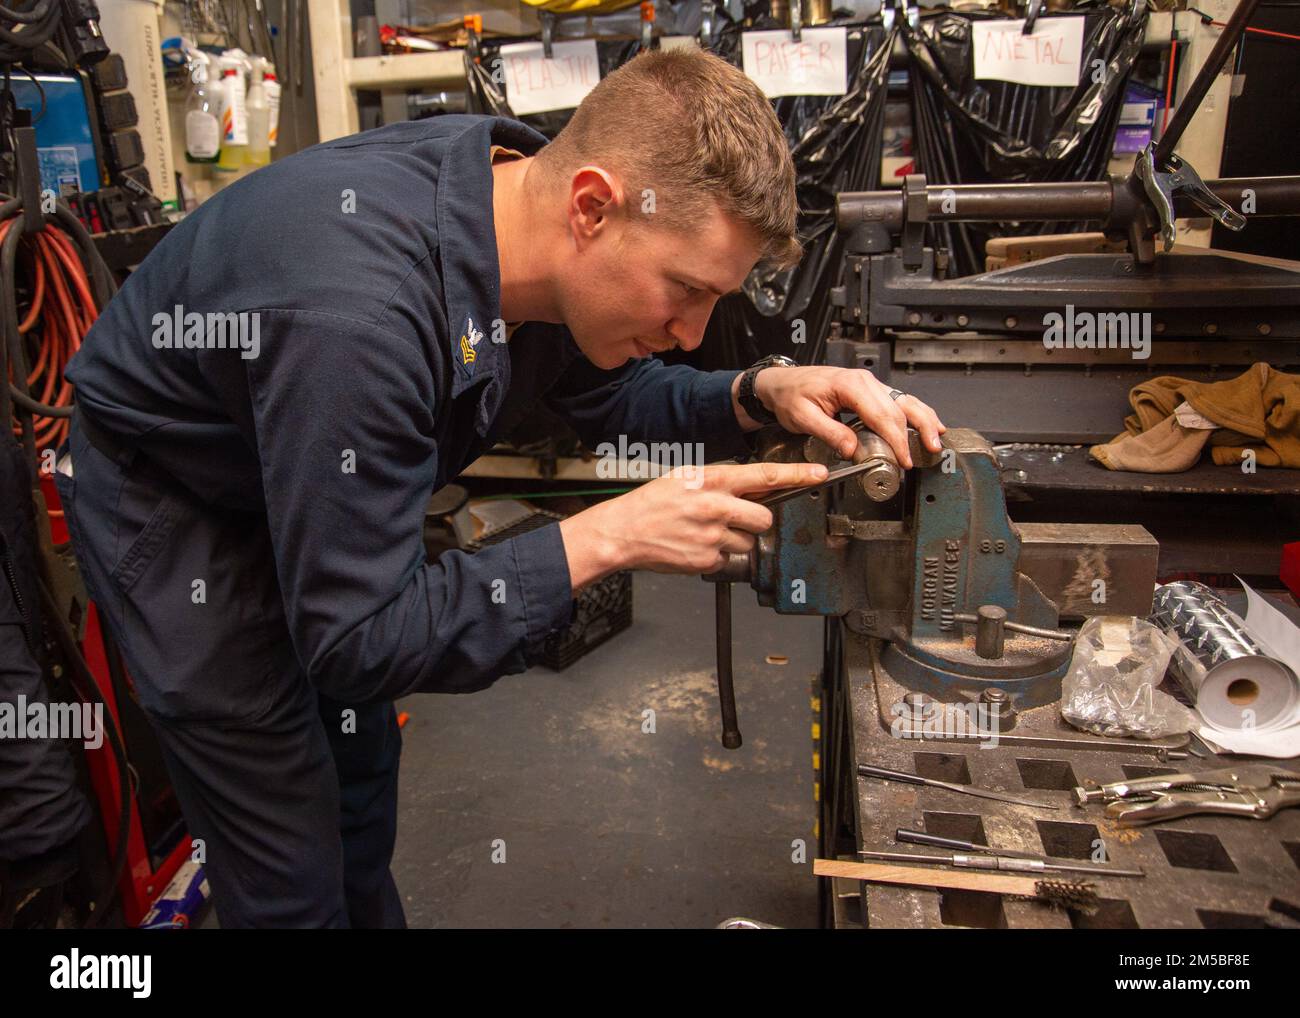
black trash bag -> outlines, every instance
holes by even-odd
[[[871,25],[838,19],[820,27],[847,27],[846,54],[851,79],[844,96],[793,96],[774,99],[774,107],[789,144],[795,167],[799,209],[798,234],[805,251],[797,266],[779,271],[760,263],[741,285],[744,293],[719,300],[696,361],[704,369],[738,368],[772,353],[785,354],[804,364],[820,363],[832,316],[828,293],[840,275],[843,245],[835,229],[835,198],[839,192],[878,189],[880,180],[882,140],[890,52],[895,37],[880,24]],[[741,26],[724,20],[712,51],[741,66]],[[783,27],[763,14],[753,18],[752,31]]]
[[[500,48],[518,42],[537,42],[536,37],[504,38],[481,44],[480,57],[476,62],[466,50],[467,109],[469,113],[508,117],[519,121],[552,139],[562,130],[573,114],[573,109],[548,111],[519,117],[510,109],[501,68]],[[600,77],[604,77],[634,57],[640,50],[639,41],[619,39],[596,39]]]
[[[909,56],[916,169],[933,185],[1101,180],[1105,176],[1126,85],[1141,47],[1146,25],[1146,5],[1139,2],[1136,14],[1103,8],[1076,15],[1085,19],[1080,82],[1075,88],[1032,86],[973,78],[971,26],[975,20],[1005,20],[1001,15],[944,13],[922,18],[918,26],[902,25]],[[989,238],[1079,232],[1097,225],[1073,221],[1017,224],[935,224],[933,243],[950,251],[950,277],[983,272],[985,245]]]

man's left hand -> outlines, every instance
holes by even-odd
[[[889,443],[903,468],[912,467],[907,438],[908,425],[916,428],[926,448],[938,453],[941,448],[940,436],[946,429],[932,408],[908,393],[891,398],[891,389],[867,370],[822,366],[788,367],[773,366],[760,371],[755,378],[755,396],[777,416],[779,424],[788,431],[816,436],[849,460],[857,449],[858,439],[852,429],[838,420],[837,414],[844,410],[856,414],[868,428]],[[737,404],[738,418],[747,431],[759,427]]]

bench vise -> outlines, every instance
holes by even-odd
[[[740,746],[731,681],[730,588],[732,582],[748,582],[762,604],[782,613],[839,617],[857,637],[881,642],[879,662],[900,685],[943,702],[996,701],[1012,712],[1057,701],[1072,652],[1073,632],[1061,624],[1095,615],[1149,615],[1159,547],[1144,527],[1119,524],[1013,523],[1009,518],[998,459],[990,443],[971,429],[949,429],[938,454],[923,448],[915,432],[908,432],[914,469],[905,472],[884,440],[857,424],[859,447],[853,462],[873,464],[855,476],[771,505],[775,522],[747,555],[732,555],[724,569],[704,578],[717,584],[719,689],[724,721],[723,744]],[[833,470],[843,463],[821,440],[769,427],[757,437],[758,459],[821,462]]]

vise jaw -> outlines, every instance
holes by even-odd
[[[938,454],[924,450],[912,432],[913,464],[897,495],[879,502],[875,491],[855,478],[774,506],[774,524],[748,556],[735,556],[725,571],[707,579],[748,581],[762,603],[781,613],[841,616],[850,631],[883,642],[880,663],[901,685],[946,702],[975,700],[995,689],[1018,710],[1058,700],[1072,650],[1072,632],[1060,628],[1062,617],[1080,618],[1099,614],[1148,615],[1159,546],[1142,527],[1125,525],[1013,523],[1009,517],[996,453],[984,437],[969,429],[949,429]],[[758,439],[759,457],[782,461],[817,460],[833,467],[834,455],[816,440],[768,428]],[[896,460],[875,435],[861,431],[862,444],[898,468]]]

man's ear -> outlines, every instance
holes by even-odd
[[[576,170],[571,179],[568,210],[571,231],[580,248],[598,237],[601,232],[608,229],[611,218],[622,210],[625,197],[621,183],[612,173],[598,166],[588,165]]]

